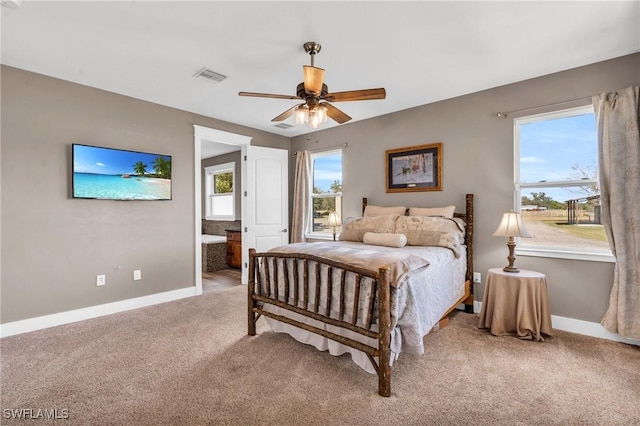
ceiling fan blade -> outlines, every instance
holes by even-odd
[[[378,88],[374,89],[369,89],[348,91],[329,93],[326,94],[322,99],[332,102],[357,101],[362,100],[366,100],[385,99],[386,95],[386,92],[384,88]]]
[[[244,92],[239,92],[238,94],[239,96],[260,97],[266,98],[287,99],[302,99],[298,96],[292,95],[266,94],[267,93]]]
[[[279,121],[283,121],[295,113],[296,108],[305,104],[300,104],[292,107],[287,110],[278,116],[272,119],[271,121],[275,122]]]
[[[342,124],[350,120],[352,118],[334,106],[327,102],[324,102],[319,105],[321,105],[327,108],[327,115],[334,120],[340,124]]]
[[[323,81],[324,75],[324,69],[311,66],[303,66],[303,77],[305,92],[315,96],[319,96],[322,92]]]

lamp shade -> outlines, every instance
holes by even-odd
[[[510,211],[505,213],[504,213],[501,221],[497,229],[493,234],[494,236],[517,237],[523,237],[528,238],[532,237],[528,233],[524,226],[520,213]]]
[[[341,225],[341,220],[339,215],[334,211],[335,212],[330,212],[328,220],[328,226],[332,226],[332,227]]]

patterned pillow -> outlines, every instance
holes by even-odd
[[[404,215],[407,208],[403,206],[387,207],[383,207],[371,205],[366,205],[363,216],[366,217],[371,217],[387,215]]]
[[[397,215],[383,215],[385,216],[365,217],[350,217],[343,221],[342,230],[339,240],[350,241],[362,242],[364,234],[368,232],[383,233],[393,233],[394,231]]]
[[[407,244],[413,246],[435,246],[450,248],[458,258],[460,254],[460,248],[464,243],[464,223],[460,220],[440,217],[418,216],[403,216],[397,218],[395,232],[405,234],[407,238]]]

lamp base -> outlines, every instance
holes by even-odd
[[[514,237],[509,237],[509,239],[507,245],[509,249],[509,255],[507,259],[509,260],[509,265],[504,267],[503,271],[511,273],[515,273],[520,272],[519,268],[515,267],[514,265],[515,259],[514,250],[516,246],[514,239]]]

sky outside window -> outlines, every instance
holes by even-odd
[[[597,139],[595,118],[593,113],[529,123],[520,126],[520,181],[524,183],[553,182],[561,181],[578,180],[584,177],[593,177],[592,173],[597,172]],[[587,193],[577,188],[548,188],[545,192],[557,201],[563,202]],[[535,188],[523,188],[522,195],[527,195],[531,192],[540,192]],[[577,165],[590,176],[582,175],[573,168]]]
[[[314,157],[314,178],[313,187],[319,189],[323,192],[333,192],[330,187],[336,180],[342,183],[342,152]]]

